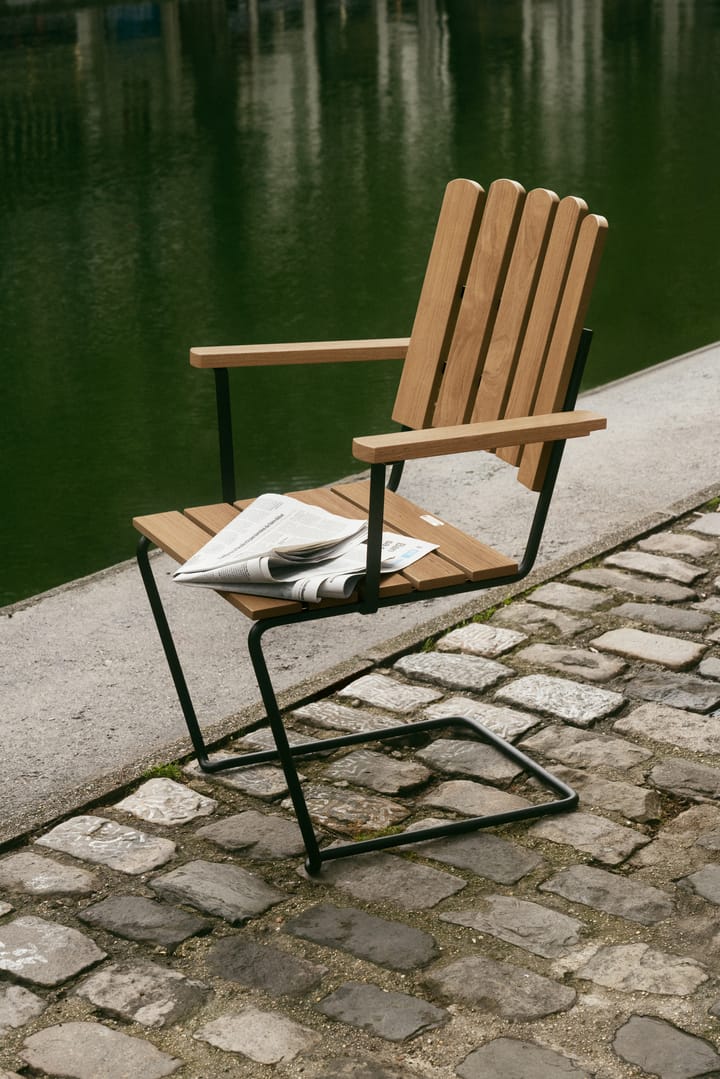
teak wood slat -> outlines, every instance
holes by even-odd
[[[190,362],[193,367],[208,369],[222,367],[262,366],[351,362],[404,359],[410,339],[406,337],[368,340],[246,345],[195,347],[190,350]]]

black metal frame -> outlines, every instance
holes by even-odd
[[[578,793],[505,740],[469,717],[457,716],[316,740],[290,747],[262,648],[262,637],[270,628],[356,613],[372,614],[380,608],[416,601],[418,593],[381,597],[379,590],[386,465],[371,465],[367,573],[358,600],[341,606],[309,607],[293,614],[268,618],[253,623],[248,635],[248,652],[277,749],[253,752],[214,761],[210,759],[149,560],[149,541],[141,535],[136,549],[139,567],[200,770],[210,773],[275,761],[281,764],[307,853],[306,866],[309,873],[317,873],[323,862],[355,854],[419,842],[519,820],[572,810],[578,803]],[[466,727],[559,796],[555,799],[515,810],[454,821],[415,831],[407,831],[320,849],[294,761],[298,757],[371,741],[381,742],[439,728]],[[423,600],[508,585],[525,578],[535,563],[565,445],[563,440],[554,442],[545,478],[539,493],[522,560],[515,574],[423,591]],[[231,504],[236,498],[228,369],[215,369],[223,499]],[[574,407],[591,340],[591,330],[582,332],[564,408],[571,411]],[[396,489],[403,462],[393,465],[387,489]]]

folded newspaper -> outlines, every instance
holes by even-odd
[[[368,524],[366,520],[348,519],[282,495],[263,494],[221,530],[174,573],[175,581],[231,591],[316,603],[323,598],[348,599],[366,572]],[[435,549],[437,545],[385,531],[382,538],[381,573],[398,572]]]

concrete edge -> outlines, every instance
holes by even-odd
[[[474,594],[474,598],[453,611],[421,623],[403,634],[380,644],[278,694],[281,709],[295,708],[322,694],[334,692],[344,684],[381,664],[390,662],[505,600],[514,598],[584,563],[609,554],[619,547],[664,527],[720,496],[720,482],[673,503],[666,511],[653,513],[623,528],[605,533],[594,542],[538,568],[521,581]],[[41,818],[24,814],[3,821],[0,852],[20,845],[34,832],[45,829],[72,815],[122,795],[151,769],[170,763],[182,763],[194,756],[189,739],[184,738],[170,743],[140,758],[132,765],[107,774],[94,782],[73,788],[45,801]],[[262,705],[256,704],[204,728],[207,745],[212,748],[260,723],[264,717]],[[86,577],[42,594],[43,597],[71,590],[90,579]],[[128,566],[127,561],[89,576],[95,579],[113,574]],[[19,602],[15,607],[28,606],[42,596]]]

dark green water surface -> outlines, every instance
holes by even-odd
[[[586,385],[599,384],[720,338],[720,0],[205,0],[97,6],[0,2],[0,351],[2,375],[0,445],[1,532],[0,605],[14,601],[132,556],[132,514],[218,500],[212,376],[187,366],[189,345],[396,335],[408,333],[442,190],[449,178],[466,174],[485,184],[501,175],[585,197],[592,209],[609,217],[611,232],[589,320],[596,333]],[[244,372],[235,380],[242,409],[242,493],[320,483],[353,470],[350,435],[384,429],[397,378],[396,364]]]

